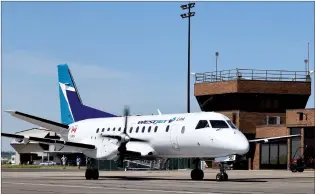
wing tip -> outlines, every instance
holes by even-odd
[[[5,110],[4,112],[11,114],[13,114],[17,112],[14,110]]]

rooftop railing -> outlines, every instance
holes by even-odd
[[[229,70],[225,70],[214,72],[195,73],[195,83],[213,82],[217,82],[235,80],[253,80],[274,81],[288,81],[305,82],[309,82],[311,81],[310,77],[310,73],[307,71],[298,71],[276,70],[266,70],[246,69],[233,69]]]

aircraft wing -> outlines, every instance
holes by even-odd
[[[65,131],[68,132],[70,126],[56,122],[42,118],[27,114],[17,111],[12,110],[8,110],[4,112],[6,112],[10,114],[14,117],[18,118],[27,122],[37,125],[55,132],[61,134],[65,133]]]
[[[28,143],[29,141],[33,141],[48,144],[59,144],[63,145],[78,148],[89,149],[93,149],[97,148],[93,145],[80,143],[72,142],[70,142],[58,140],[53,139],[45,138],[34,137],[21,135],[5,133],[1,133],[1,136],[24,140],[24,143]]]
[[[296,135],[292,135],[284,136],[273,137],[265,138],[261,138],[250,140],[249,141],[250,143],[254,142],[255,143],[265,143],[273,141],[281,140],[290,138],[294,137],[298,137],[302,135],[300,134]]]

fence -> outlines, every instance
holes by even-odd
[[[195,74],[195,83],[214,82],[222,81],[239,80],[254,80],[275,81],[292,81],[309,82],[310,80],[310,76],[309,72],[305,71],[298,71],[276,70],[267,70],[245,69],[233,69],[231,70],[226,70],[210,72],[198,73]]]

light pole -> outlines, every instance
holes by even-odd
[[[219,52],[217,52],[215,53],[216,57],[216,80],[214,81],[217,81],[217,64],[218,60]]]
[[[184,19],[184,18],[188,18],[188,62],[187,79],[187,112],[190,113],[190,18],[194,16],[195,14],[195,12],[191,12],[191,7],[192,9],[195,5],[195,3],[189,3],[187,4],[179,6],[183,9],[183,10],[188,9],[188,13],[181,14],[180,16]]]
[[[305,70],[308,75],[309,70],[308,69],[308,60],[306,59],[304,60],[305,66]]]

